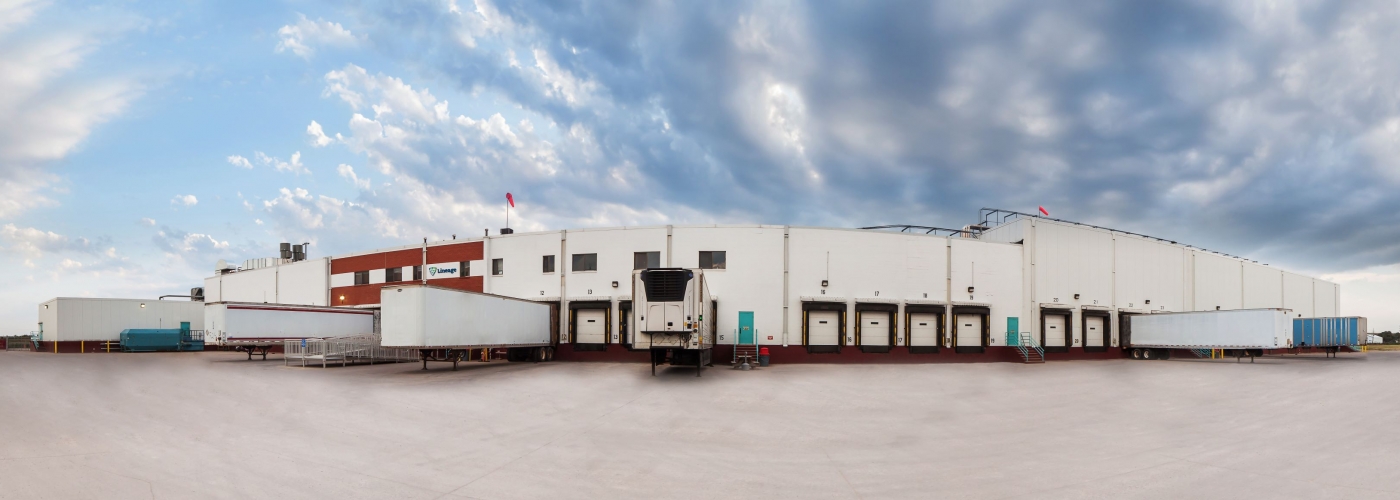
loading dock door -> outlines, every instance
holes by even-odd
[[[1044,334],[1045,338],[1044,347],[1067,347],[1065,322],[1066,317],[1062,315],[1056,314],[1054,315],[1046,315],[1044,319],[1045,323],[1045,330]]]
[[[606,344],[606,317],[605,310],[599,309],[578,309],[576,313],[577,325],[575,343]]]
[[[956,347],[982,347],[982,316],[977,314],[959,314],[955,316],[956,324]]]
[[[808,316],[808,345],[839,345],[841,334],[839,326],[840,320],[838,311],[809,311]]]
[[[1085,347],[1103,347],[1105,334],[1104,325],[1105,325],[1104,318],[1097,316],[1086,316],[1085,319],[1084,343]]]
[[[889,315],[885,313],[873,312],[868,312],[861,315],[861,330],[860,345],[865,346],[889,346],[890,342],[891,324]]]
[[[909,342],[910,346],[938,346],[937,334],[938,330],[938,315],[934,314],[909,314],[909,331],[910,335]]]

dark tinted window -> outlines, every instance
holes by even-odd
[[[423,269],[421,265],[417,266],[413,266],[413,281],[421,281],[423,278]]]
[[[386,283],[390,283],[402,281],[402,267],[394,267],[392,268],[387,268],[385,271],[386,277],[385,279]]]
[[[369,271],[359,271],[354,273],[354,285],[365,285],[369,284]]]
[[[661,267],[660,262],[660,252],[634,252],[634,270],[657,268]]]
[[[463,261],[459,263],[459,270],[458,277],[464,278],[470,276],[469,261]]]
[[[497,275],[495,276],[503,275],[503,259],[499,258],[492,260],[492,275]]]
[[[722,251],[701,251],[699,254],[699,267],[702,269],[726,269],[726,252]]]
[[[572,271],[576,272],[581,271],[597,271],[597,253],[592,253],[590,254],[573,254],[572,259]]]
[[[542,268],[544,273],[551,273],[555,272],[555,255],[547,255],[543,256],[542,263]]]

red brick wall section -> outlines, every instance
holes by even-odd
[[[401,250],[334,259],[331,263],[331,274],[337,274],[382,269],[389,267],[400,267],[422,265],[422,249],[405,249]],[[428,247],[428,262],[432,263],[482,260],[484,253],[483,242],[478,241],[434,246]]]
[[[340,287],[332,288],[331,292],[332,306],[350,306],[380,303],[381,288],[387,286],[415,283],[411,281],[406,282]],[[429,280],[430,285],[454,289],[478,292],[483,292],[483,277],[477,276],[464,278],[446,278]]]

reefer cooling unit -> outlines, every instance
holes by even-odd
[[[668,361],[674,365],[695,365],[699,376],[699,367],[709,364],[715,337],[705,316],[710,311],[711,297],[702,269],[658,268],[633,271],[632,325],[636,333],[631,339],[631,349],[650,350],[654,375],[656,365]]]

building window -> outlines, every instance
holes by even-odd
[[[421,281],[423,278],[423,269],[421,265],[413,266],[413,281]]]
[[[660,252],[634,252],[634,270],[657,268],[661,267],[660,262]]]
[[[470,261],[463,261],[459,263],[459,271],[458,276],[462,278],[470,277]]]
[[[402,276],[404,270],[400,267],[393,267],[385,269],[385,282],[390,283],[403,281]]]
[[[591,253],[589,254],[573,254],[572,259],[572,272],[589,271],[597,271],[597,253]]]
[[[699,254],[699,267],[702,269],[726,269],[726,251],[701,251]]]
[[[358,271],[354,273],[354,285],[369,285],[369,271]]]
[[[551,273],[555,272],[555,255],[547,255],[542,257],[542,273]]]
[[[499,276],[503,275],[503,258],[497,258],[492,260],[492,276]]]

